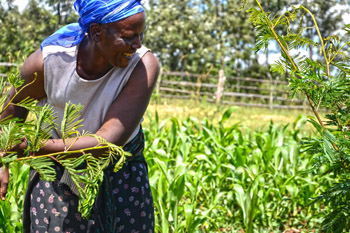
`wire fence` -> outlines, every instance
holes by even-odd
[[[222,69],[218,76],[194,74],[186,72],[180,72],[162,71],[157,83],[156,90],[157,95],[162,98],[170,98],[193,99],[204,100],[212,103],[256,107],[263,107],[273,109],[301,109],[305,110],[309,108],[305,99],[301,97],[292,99],[290,99],[288,93],[290,90],[287,81],[277,80],[271,78],[261,79],[246,77],[226,77]]]
[[[18,64],[6,62],[0,62],[0,77],[7,77],[8,73],[8,71],[9,73],[12,67],[17,67],[18,65]]]

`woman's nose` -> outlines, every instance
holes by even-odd
[[[136,49],[140,48],[142,44],[141,39],[140,37],[137,37],[133,40],[132,47]]]

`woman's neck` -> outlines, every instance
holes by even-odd
[[[90,41],[88,37],[84,37],[83,41],[78,45],[77,62],[76,71],[81,78],[88,80],[95,80],[100,78],[106,74],[112,67],[99,53],[95,45]]]

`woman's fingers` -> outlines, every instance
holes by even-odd
[[[6,195],[8,186],[9,178],[9,172],[8,167],[1,165],[0,168],[0,198],[3,202],[6,198]],[[0,156],[3,157],[4,155],[4,153],[1,153]]]

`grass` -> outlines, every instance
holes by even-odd
[[[233,106],[223,105],[218,105],[202,101],[202,102],[194,100],[168,99],[157,99],[153,98],[148,106],[147,115],[155,116],[156,112],[158,114],[160,121],[171,118],[175,118],[181,121],[190,117],[194,117],[198,119],[202,119],[207,118],[212,124],[217,125],[223,114],[226,110]],[[312,116],[312,111],[277,109],[272,110],[265,108],[260,108],[235,106],[236,110],[232,114],[230,118],[225,124],[230,125],[239,124],[242,131],[249,130],[259,130],[257,131],[266,130],[269,126],[270,122],[272,121],[276,124],[284,125],[288,124],[293,125],[296,120],[302,117]],[[311,124],[307,123],[303,128],[308,135],[312,134],[315,132]],[[145,120],[142,126],[146,127],[150,124],[149,117],[145,117]]]

